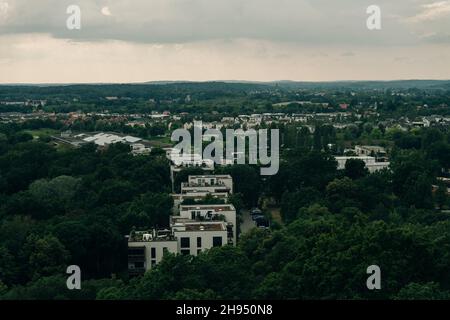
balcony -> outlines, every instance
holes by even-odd
[[[129,254],[128,257],[128,261],[131,262],[145,262],[145,255],[143,254]]]

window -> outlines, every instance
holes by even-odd
[[[201,253],[203,251],[200,249],[197,250],[197,255]]]
[[[151,258],[154,259],[156,258],[156,248],[152,247],[151,250]]]
[[[181,248],[190,248],[190,238],[188,237],[182,237],[181,239],[180,237]]]
[[[145,249],[143,248],[128,248],[128,255],[145,255]]]
[[[154,260],[151,260],[151,266],[154,267],[152,266],[156,265],[156,260],[152,259]]]
[[[197,237],[197,248],[201,248],[202,246],[202,238],[201,237]]]
[[[222,245],[222,237],[213,237],[213,247],[223,246]]]
[[[190,254],[190,250],[181,250],[181,254],[185,255],[189,255]]]
[[[144,268],[144,262],[135,262],[134,265],[136,269],[140,269]]]

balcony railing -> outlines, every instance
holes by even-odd
[[[128,255],[128,261],[133,262],[137,262],[142,261],[140,262],[145,262],[145,254],[140,255],[132,254],[130,255]]]

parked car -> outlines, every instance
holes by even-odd
[[[252,216],[255,215],[262,215],[262,211],[260,209],[256,208],[255,208],[251,210],[250,213]]]
[[[262,215],[260,214],[258,215],[254,214],[256,215],[252,215],[252,220],[255,221],[260,220],[258,219],[263,219],[266,218]]]
[[[255,220],[257,227],[262,228],[269,228],[270,226],[270,222],[267,218],[263,217],[261,217]]]

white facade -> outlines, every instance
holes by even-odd
[[[232,204],[220,204],[218,205],[180,205],[180,210],[179,216],[171,216],[173,224],[179,221],[183,221],[187,223],[189,221],[211,221],[223,219],[227,223],[227,227],[231,228],[232,232],[232,243],[236,245],[237,237],[236,210]]]
[[[233,194],[233,183],[231,175],[197,175],[188,177],[188,182],[182,183],[181,188],[181,194],[196,193],[222,193]]]
[[[174,200],[173,213],[175,214],[179,214],[180,210],[179,209],[180,205],[186,200],[200,201],[204,199],[208,196],[210,196],[215,199],[217,199],[221,201],[227,202],[228,197],[228,193],[222,192],[186,192],[188,193],[178,194],[172,194],[173,202]]]
[[[233,194],[233,181],[231,175],[197,175],[193,176],[188,176],[188,183],[181,187],[183,191],[183,187],[207,187],[211,188],[212,192],[218,192],[213,190],[215,188],[220,189],[224,187],[228,189],[228,193]]]
[[[178,242],[179,253],[184,254],[188,254],[196,256],[198,254],[202,251],[215,247],[225,246],[228,242],[226,225],[222,222],[192,222],[188,223],[180,223],[172,228],[175,236]]]
[[[178,243],[176,238],[171,234],[169,230],[165,230],[166,234],[162,236],[158,235],[156,231],[153,231],[153,234],[145,232],[139,232],[132,237],[129,237],[128,246],[128,269],[131,274],[139,274],[149,270],[163,259],[165,252],[178,253]]]
[[[200,167],[210,169],[214,169],[214,161],[210,159],[203,159],[201,155],[197,154],[189,154],[187,155],[181,154],[173,148],[171,152],[170,150],[167,155],[168,159],[173,163],[174,170],[178,170],[179,171],[184,168],[195,167]]]
[[[128,239],[128,270],[130,275],[137,275],[142,274],[151,269],[161,261],[166,253],[194,255],[195,256],[201,252],[212,248],[224,246],[230,243],[231,233],[226,222],[222,221],[210,221],[202,222],[186,220],[186,221],[177,220],[177,222],[171,226],[171,230],[163,230],[164,236],[154,236],[159,231],[153,231],[153,235],[145,231],[137,232],[134,236],[130,235]]]
[[[135,143],[131,145],[132,149],[132,151],[131,151],[133,155],[146,155],[150,154],[151,150],[153,150],[149,147],[146,147],[144,144],[140,143]]]

